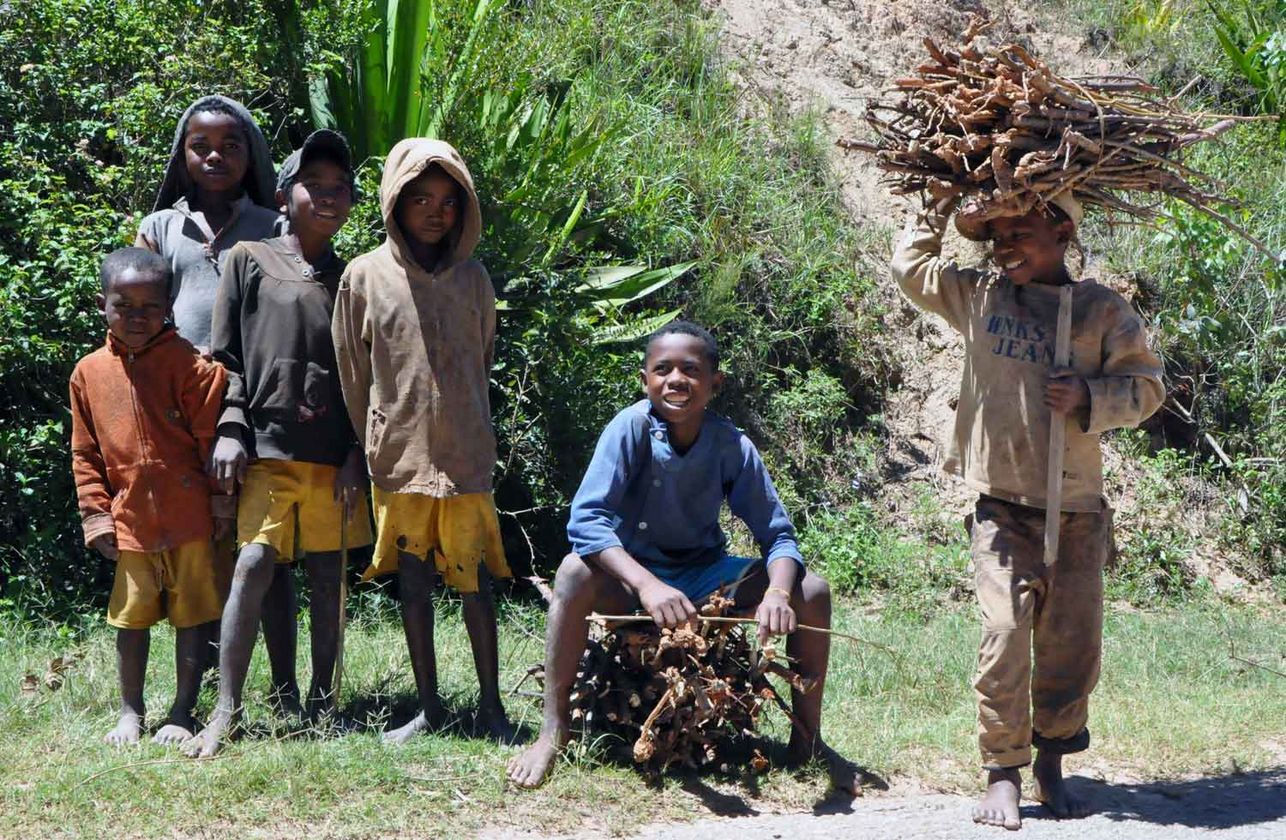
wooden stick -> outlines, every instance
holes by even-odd
[[[650,615],[605,615],[594,612],[587,616],[587,621],[602,622],[643,622],[656,623]],[[797,629],[812,631],[842,638],[879,648],[883,646],[852,635],[830,629],[803,624],[798,624]],[[758,620],[750,617],[714,616],[697,616],[696,620],[704,622],[740,624],[758,624]]]
[[[1051,411],[1046,501],[1044,564],[1049,566],[1056,562],[1059,548],[1063,469],[1065,452],[1066,416],[1065,412]],[[1055,348],[1055,368],[1066,368],[1070,361],[1070,335],[1072,308],[1073,284],[1066,284],[1060,289]]]

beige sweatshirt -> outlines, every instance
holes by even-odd
[[[354,429],[363,438],[371,480],[383,490],[441,497],[491,491],[496,455],[488,393],[496,324],[495,293],[485,268],[471,256],[480,238],[481,220],[471,175],[457,151],[442,140],[409,139],[398,142],[387,157],[379,195],[388,236],[384,244],[350,262],[337,291],[332,328],[340,380]],[[468,198],[459,235],[448,257],[432,272],[425,271],[412,256],[394,218],[398,195],[407,184],[435,162],[464,187]]]
[[[892,275],[906,295],[919,307],[941,316],[963,336],[966,354],[953,435],[944,469],[961,476],[971,489],[1021,504],[1044,508],[1050,414],[1043,401],[1044,386],[1053,364],[1059,293],[1057,287],[1035,284],[1017,288],[1000,274],[960,267],[941,258],[941,237],[948,218],[932,214],[907,228],[892,255]],[[1161,362],[1149,349],[1142,322],[1122,297],[1089,279],[1074,286],[1071,339],[1071,366],[1089,384],[1090,408],[1067,420],[1062,511],[1093,512],[1102,509],[1102,467],[1099,434],[1107,429],[1136,426],[1156,411],[1164,399]]]

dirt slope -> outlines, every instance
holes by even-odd
[[[705,0],[705,6],[721,19],[725,49],[738,82],[761,97],[760,103],[784,106],[791,113],[810,111],[824,114],[824,129],[831,139],[868,136],[863,117],[868,100],[884,94],[893,78],[905,75],[924,56],[923,37],[955,42],[974,14],[991,20],[990,40],[1021,42],[1064,74],[1075,76],[1120,72],[1123,68],[1090,42],[1088,30],[1047,4],[956,0]],[[884,415],[890,432],[886,463],[888,505],[894,512],[917,496],[916,489],[928,483],[952,520],[966,512],[973,499],[960,482],[941,474],[943,433],[951,428],[962,360],[959,337],[934,316],[921,315],[904,302],[889,283],[886,292],[897,330],[917,340],[898,343],[903,379],[891,395]],[[832,146],[832,161],[845,205],[860,224],[871,226],[888,240],[904,225],[907,201],[887,194],[868,155]],[[1211,489],[1192,484],[1183,510],[1147,512],[1151,518],[1183,531],[1197,547],[1192,562],[1195,573],[1211,577],[1219,590],[1244,587],[1200,536],[1209,533],[1215,519]],[[1139,480],[1139,469],[1107,447],[1105,456],[1109,496],[1117,507],[1118,532],[1127,540],[1139,515],[1134,490]],[[979,247],[957,239],[946,244],[960,259],[978,261],[985,257]],[[1133,290],[1106,274],[1092,256],[1085,270],[1129,297]]]

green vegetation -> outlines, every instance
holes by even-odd
[[[472,836],[481,825],[568,830],[590,826],[605,836],[637,830],[639,820],[683,819],[704,812],[700,796],[738,796],[758,810],[807,809],[826,795],[825,775],[818,767],[796,777],[777,768],[758,779],[674,775],[654,787],[598,744],[574,749],[547,786],[530,794],[503,791],[503,763],[517,750],[470,738],[466,720],[477,695],[470,654],[457,608],[443,610],[438,638],[444,692],[464,721],[393,750],[376,738],[391,708],[399,723],[413,707],[413,688],[400,628],[385,619],[360,620],[349,629],[345,707],[359,724],[356,733],[298,733],[266,712],[267,665],[258,650],[247,682],[250,734],[214,761],[194,762],[151,744],[120,751],[100,743],[117,713],[112,635],[94,620],[92,630],[61,638],[7,622],[0,629],[0,742],[8,759],[0,773],[0,836],[43,836],[53,825],[68,836],[168,837],[207,834],[246,836],[269,825],[273,836]],[[1280,615],[1241,608],[1189,607],[1152,614],[1108,614],[1104,677],[1093,703],[1094,752],[1068,761],[1074,770],[1089,761],[1144,779],[1270,767],[1286,707],[1279,677],[1230,656],[1271,664],[1286,625]],[[833,745],[883,777],[909,777],[943,789],[974,792],[978,784],[970,682],[978,626],[967,612],[945,611],[926,621],[870,616],[845,601],[835,618],[848,631],[899,652],[896,659],[873,647],[836,641],[826,709]],[[541,617],[537,611],[510,603],[501,611],[502,686],[513,687],[540,655]],[[146,698],[153,713],[166,707],[173,684],[171,634],[157,630]],[[58,691],[20,692],[21,674],[44,675],[49,658],[72,651],[83,652]],[[539,712],[533,700],[515,696],[507,701],[516,720],[535,728]],[[786,735],[784,720],[774,715],[769,735],[780,744]],[[369,614],[384,613],[388,601],[375,597]],[[214,693],[207,688],[201,710],[208,713]]]
[[[863,242],[837,203],[814,122],[747,118],[715,52],[715,31],[695,0],[668,3],[560,0],[518,4],[449,0],[432,3],[420,74],[406,70],[416,44],[402,41],[399,24],[366,37],[382,8],[357,1],[148,4],[99,0],[13,1],[1,7],[0,138],[0,362],[0,566],[6,603],[23,614],[63,619],[105,598],[111,569],[79,546],[66,446],[65,382],[73,362],[102,339],[93,297],[96,263],[105,251],[130,240],[155,188],[178,114],[198,94],[222,92],[249,103],[282,157],[323,111],[349,129],[365,123],[356,116],[418,88],[420,99],[361,136],[371,153],[412,128],[451,138],[474,170],[486,226],[480,253],[504,300],[492,402],[501,445],[497,492],[513,559],[542,567],[565,551],[564,510],[603,423],[636,396],[637,345],[626,342],[677,310],[710,324],[725,338],[731,387],[722,407],[759,440],[797,511],[850,501],[847,462],[860,460],[859,435],[887,368],[872,282],[852,272]],[[370,248],[381,236],[376,202],[380,159],[372,156],[359,173],[364,196],[340,243],[348,255]],[[773,425],[790,404],[820,396],[838,411],[782,434]],[[282,50],[277,32],[286,32],[299,48]],[[344,87],[351,67],[362,87]]]
[[[1233,561],[1234,571],[1251,579],[1286,580],[1286,379],[1286,287],[1283,268],[1216,223],[1171,205],[1155,228],[1095,229],[1088,239],[1092,250],[1107,255],[1111,269],[1133,281],[1165,360],[1171,401],[1152,425],[1162,447],[1177,450],[1153,465],[1175,470],[1174,477],[1193,471],[1222,495],[1224,516],[1217,533],[1208,535]],[[1074,0],[1076,11],[1167,94],[1183,93],[1190,107],[1217,113],[1281,116],[1281,74],[1286,7],[1280,0],[1239,0],[1233,3],[1208,3],[1203,0]],[[1194,149],[1188,162],[1199,170],[1215,173],[1241,206],[1229,212],[1278,254],[1286,254],[1286,154],[1277,124],[1262,122],[1240,126],[1219,142]],[[1177,582],[1165,569],[1182,548],[1158,538],[1155,552],[1136,555],[1132,560]],[[1181,501],[1179,483],[1160,478],[1160,493],[1169,485],[1168,502]]]

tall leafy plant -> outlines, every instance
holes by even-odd
[[[1286,64],[1286,0],[1242,0],[1234,3],[1206,0],[1206,4],[1215,18],[1215,35],[1223,51],[1237,72],[1259,92],[1259,107],[1265,113],[1279,115],[1279,141],[1286,143]]]
[[[325,72],[309,79],[309,105],[315,125],[345,130],[359,159],[384,155],[401,138],[416,136],[437,137],[460,93],[463,77],[471,71],[493,12],[502,4],[497,0],[474,0],[466,16],[468,31],[461,44],[453,34],[449,18],[442,13],[448,4],[433,0],[372,0],[361,7],[359,25],[364,37],[352,59],[333,62]],[[431,77],[424,72],[426,63],[447,73]],[[298,5],[293,4],[292,17],[298,19]]]

